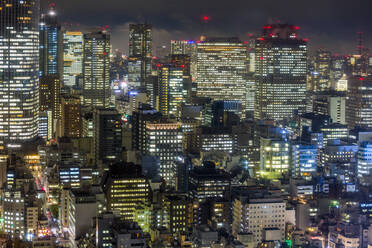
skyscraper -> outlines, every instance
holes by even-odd
[[[63,35],[60,24],[58,22],[54,4],[51,4],[49,9],[47,13],[41,15],[40,26],[40,76],[43,76],[53,74],[57,74],[62,78],[63,68]]]
[[[73,86],[77,84],[77,77],[82,74],[83,62],[83,34],[80,32],[74,32],[66,31],[63,38],[64,48],[64,59],[63,84],[69,86]]]
[[[146,86],[146,81],[151,74],[152,49],[152,24],[129,24],[129,57],[130,55],[128,66],[129,74],[134,70],[130,67],[137,67],[140,63],[140,77],[135,81],[129,81],[129,86],[132,87]]]
[[[73,96],[67,96],[67,95],[62,98],[61,109],[62,109],[61,132],[62,137],[63,136],[70,137],[80,137],[82,134],[81,111],[81,105],[79,97]]]
[[[160,161],[160,174],[165,180],[169,184],[175,186],[175,170],[176,172],[175,163],[176,159],[182,154],[182,147],[183,137],[181,129],[181,124],[176,122],[172,122],[165,120],[150,123],[146,123],[146,153],[150,155],[157,156]]]
[[[60,96],[61,86],[61,82],[60,78],[58,74],[51,74],[40,77],[39,90],[40,95],[39,97],[40,103],[39,124],[42,125],[47,126],[48,132],[52,134],[55,132],[54,128],[57,121],[61,116],[61,101]],[[46,137],[42,133],[44,132],[39,129],[39,135]],[[48,135],[48,139],[52,136]],[[49,111],[51,114],[50,116]]]
[[[121,161],[122,145],[122,138],[121,115],[114,109],[104,109],[96,108],[93,113],[94,129],[94,150],[96,163],[101,160],[104,163],[111,163]]]
[[[314,71],[312,74],[312,90],[315,91],[322,91],[329,90],[331,86],[331,73],[332,61],[331,52],[325,50],[320,48],[316,52],[314,64]]]
[[[246,64],[246,46],[236,38],[207,38],[206,40],[199,43],[197,43],[197,72],[196,83],[197,81],[196,95],[202,97],[209,97],[213,100],[239,100],[242,104],[243,113],[245,113],[246,107],[246,83],[245,76],[247,71]]]
[[[281,120],[292,117],[294,112],[297,111],[301,114],[305,111],[306,105],[306,84],[307,62],[307,45],[306,40],[300,39],[297,36],[298,27],[286,24],[275,24],[263,26],[263,36],[257,39],[255,53],[256,58],[255,64],[256,72],[255,81],[256,79],[255,110],[255,119],[268,119]]]
[[[83,80],[83,105],[91,108],[98,107],[108,107],[110,95],[109,78],[109,65],[110,43],[110,35],[104,32],[94,32],[92,33],[84,34],[84,47],[83,70],[84,79]]]
[[[372,78],[368,77],[364,78],[365,77],[353,77],[349,79],[347,92],[346,97],[346,121],[350,129],[358,126],[366,128],[372,128],[372,97],[371,99],[372,91]]]
[[[37,136],[38,130],[38,116],[39,96],[38,92],[39,82],[38,78],[39,68],[39,0],[26,0],[20,1],[12,0],[0,1],[0,103],[0,139],[9,142],[21,142],[30,140]]]
[[[159,74],[158,78],[159,82],[159,94],[158,98],[159,106],[159,111],[164,115],[169,115],[176,116],[178,108],[182,102],[185,102],[187,93],[184,89],[183,68],[174,66],[164,66],[159,69]]]

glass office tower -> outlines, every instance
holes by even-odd
[[[39,67],[39,0],[5,0],[0,2],[0,139],[6,143],[10,144],[28,141],[36,137],[38,132],[38,110],[39,98],[38,91],[39,83],[38,79]]]

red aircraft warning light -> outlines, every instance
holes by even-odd
[[[202,17],[203,21],[209,21],[211,19],[210,16],[204,16]]]

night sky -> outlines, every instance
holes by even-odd
[[[231,36],[237,36],[244,40],[248,37],[248,33],[259,33],[262,26],[267,23],[272,22],[290,23],[301,27],[300,36],[310,40],[310,46],[312,50],[320,46],[338,53],[353,53],[356,49],[357,31],[364,31],[365,47],[371,47],[372,36],[369,32],[372,28],[372,1],[364,0],[261,0],[254,1],[246,0],[132,0],[54,0],[61,22],[79,24],[79,29],[86,30],[91,27],[97,27],[109,24],[111,30],[113,47],[127,51],[128,35],[128,23],[146,21],[153,24],[154,29],[153,33],[155,45],[168,45],[170,39],[197,39],[204,28],[208,35]],[[211,16],[211,21],[203,27],[200,20],[203,15]]]

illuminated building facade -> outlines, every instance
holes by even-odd
[[[336,91],[347,91],[348,87],[348,79],[345,73],[342,77],[335,82],[335,87],[334,87]]]
[[[50,4],[50,8],[46,14],[41,14],[40,27],[40,76],[56,74],[62,77],[63,71],[63,34],[60,26],[58,22],[56,12],[54,8],[54,4]]]
[[[307,44],[305,40],[297,38],[297,33],[298,27],[286,24],[275,24],[263,26],[263,36],[257,39],[255,51],[255,66],[256,70],[255,81],[256,79],[255,110],[254,116],[256,120],[264,119],[282,120],[293,117],[293,112],[304,113],[306,106],[307,55]]]
[[[183,233],[187,232],[188,224],[188,207],[189,203],[186,197],[181,195],[165,195],[162,200],[162,209],[163,211],[162,216],[163,222],[162,224],[168,228],[172,234]]]
[[[71,96],[64,96],[62,99],[61,107],[62,111],[61,128],[61,134],[62,136],[71,137],[81,137],[82,133],[81,108],[80,98],[79,97]]]
[[[312,81],[313,91],[325,91],[330,89],[331,85],[331,71],[332,61],[331,52],[323,49],[318,49],[316,52],[314,64],[314,71],[312,74]]]
[[[60,118],[61,114],[61,102],[60,98],[61,86],[61,81],[59,76],[55,74],[53,75],[44,76],[40,78],[39,89],[40,94],[39,98],[40,104],[40,111],[52,111],[53,119],[56,120]]]
[[[246,47],[238,38],[207,38],[206,40],[199,43],[197,43],[197,58],[196,62],[197,66],[196,87],[196,95],[200,97],[209,97],[213,100],[236,100],[241,101],[242,105],[243,113],[245,117],[246,103],[246,81],[245,77],[247,72],[246,62],[247,54]]]
[[[132,145],[133,149],[140,151],[143,155],[145,153],[147,148],[146,143],[147,143],[146,136],[146,124],[161,119],[161,114],[154,109],[152,108],[148,105],[141,105],[137,110],[133,112],[132,121]]]
[[[310,179],[312,175],[313,175],[317,172],[318,154],[318,150],[316,146],[312,145],[298,144],[295,143],[291,145],[291,158],[290,156],[291,168],[292,172],[291,173],[293,177],[298,177],[306,178]]]
[[[276,175],[289,171],[289,156],[290,158],[289,144],[287,140],[272,138],[274,139],[261,137],[260,142],[260,167],[264,174],[266,173]]]
[[[333,124],[326,125],[320,128],[320,131],[323,135],[323,147],[325,147],[329,142],[330,141],[344,139],[348,138],[349,134],[349,131],[346,125],[344,125],[337,123],[331,123]]]
[[[342,78],[346,71],[346,61],[347,59],[343,56],[333,56],[332,61],[331,78],[333,82],[335,82]]]
[[[110,94],[109,67],[110,59],[109,61],[110,47],[110,35],[104,32],[96,32],[94,33],[84,34],[84,46],[83,69],[83,73],[84,77],[83,82],[83,105],[90,108],[99,107],[108,107],[109,105]]]
[[[10,143],[23,142],[31,140],[38,135],[39,87],[38,73],[39,73],[39,0],[26,0],[22,1],[10,0],[0,2],[0,109],[0,139]]]
[[[233,203],[233,216],[232,233],[235,237],[240,233],[253,233],[254,243],[257,244],[263,240],[263,228],[278,228],[280,231],[280,241],[284,241],[285,233],[285,220],[286,204],[280,196],[276,197],[264,192],[256,192],[256,194],[252,194],[248,197],[242,196],[236,199]]]
[[[11,234],[13,236],[19,232],[20,237],[23,238],[25,237],[25,231],[26,233],[25,227],[26,219],[25,221],[26,213],[25,215],[26,210],[25,201],[24,197],[21,191],[5,190],[3,193],[2,215],[4,219],[4,231]]]
[[[200,202],[201,202],[209,198],[222,198],[226,195],[224,194],[229,191],[231,186],[231,178],[230,174],[223,170],[217,169],[214,163],[210,162],[204,162],[204,165],[195,167],[191,170],[189,175],[190,189],[194,198]]]
[[[142,74],[143,60],[142,60],[138,57],[129,57],[128,60],[128,85],[129,89],[135,89],[141,86],[142,84]]]
[[[186,90],[184,88],[183,68],[179,67],[169,66],[164,66],[159,69],[159,74],[158,78],[159,82],[159,112],[166,116],[176,116],[178,109],[182,103],[186,102],[186,98],[187,94]]]
[[[139,165],[129,164],[117,164],[116,167],[111,167],[108,173],[103,186],[106,197],[109,210],[113,211],[117,210],[120,211],[121,219],[130,221],[134,220],[134,217],[136,206],[141,203],[145,203],[145,204],[150,202],[150,186],[146,178],[141,175],[141,169]]]
[[[201,127],[197,129],[198,146],[200,150],[200,152],[208,153],[209,152],[225,152],[230,154],[233,153],[234,149],[234,140],[233,136],[229,130],[215,128],[207,127]]]
[[[356,77],[352,77],[349,81],[347,93],[346,104],[346,121],[350,129],[357,126],[367,128],[372,128],[372,97],[371,99],[372,91],[372,78]]]
[[[122,129],[121,122],[122,124],[121,115],[114,109],[104,109],[98,108],[93,111],[94,141],[94,150],[96,163],[101,160],[104,163],[110,163],[117,162],[121,160],[122,148]]]
[[[151,74],[152,52],[152,24],[129,24],[129,60],[132,63],[128,63],[129,77],[130,78],[131,71],[136,71],[140,70],[139,76],[139,80],[133,81],[129,80],[129,87],[146,86],[146,81]],[[131,67],[139,68],[137,69],[131,69]],[[132,84],[135,83],[135,85]]]
[[[84,44],[83,46],[84,41],[82,32],[75,32],[65,31],[63,38],[64,49],[63,64],[64,67],[63,72],[63,84],[67,86],[73,86],[77,85],[77,77],[81,75],[83,70],[83,50]]]
[[[364,176],[368,176],[372,175],[372,144],[371,142],[363,141],[359,146],[359,147],[357,155],[357,174],[359,178]]]
[[[152,122],[146,123],[146,153],[150,155],[157,156],[160,161],[160,176],[162,176],[168,184],[175,186],[175,162],[180,155],[182,155],[183,138],[183,134],[181,128],[181,123],[175,123],[164,121],[160,121],[156,122]]]
[[[134,222],[123,221],[111,212],[106,212],[96,217],[96,240],[95,247],[128,247],[147,248],[147,241],[146,241],[143,228],[138,225]]]
[[[330,116],[333,122],[342,124],[346,124],[346,94],[343,92],[325,91],[321,91],[323,92],[318,92],[313,95],[313,112],[317,114],[326,115]]]
[[[196,42],[192,40],[171,40],[171,55],[191,55],[195,49],[196,46]]]

